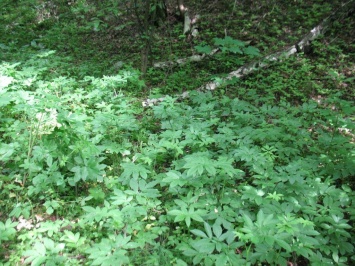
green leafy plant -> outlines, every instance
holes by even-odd
[[[0,245],[1,243],[1,242],[10,240],[14,238],[16,234],[16,230],[15,227],[16,227],[18,223],[17,222],[13,222],[9,219],[4,223],[0,221],[0,236],[1,234],[0,241]]]
[[[24,254],[27,258],[26,257],[25,263],[30,263],[31,265],[32,266],[36,266],[41,265],[44,263],[50,263],[54,265],[59,265],[65,262],[65,257],[61,256],[60,254],[63,250],[65,246],[63,243],[57,244],[52,240],[48,238],[44,238],[42,241],[38,241],[34,244],[32,249],[25,252]]]
[[[328,35],[313,41],[311,54],[300,54],[239,79],[231,79],[218,91],[191,91],[185,99],[174,94],[198,88],[211,79],[220,82],[225,75],[258,56],[294,43],[331,12],[331,5],[312,2],[295,6],[285,1],[255,2],[248,6],[242,2],[215,1],[209,5],[189,3],[203,15],[197,23],[201,27],[200,36],[190,40],[181,34],[181,25],[175,14],[168,13],[168,23],[160,24],[156,15],[166,7],[159,1],[152,1],[148,10],[139,0],[136,7],[132,1],[55,1],[45,4],[34,1],[5,1],[1,1],[0,87],[0,265],[11,265],[171,265],[354,265],[354,177],[355,172],[354,127],[353,79],[351,32],[354,27],[351,17],[332,22]],[[143,78],[137,69],[141,64],[141,42],[136,42],[138,26],[135,11],[158,25],[143,30],[150,40],[150,59],[160,62],[187,56],[192,49],[207,56],[201,62],[160,70],[151,67]],[[166,93],[172,94],[154,106],[143,108],[140,102],[147,97],[161,97]],[[212,38],[223,31],[244,41],[230,37]]]
[[[245,46],[247,45],[243,42],[239,40],[234,39],[229,36],[224,37],[226,38],[214,38],[214,45],[220,49],[223,53],[227,53],[227,52],[235,54],[245,54],[249,56],[258,56],[260,55],[259,51],[256,47],[250,46]],[[212,52],[212,48],[210,46],[206,45],[202,46],[201,45],[199,46],[195,46],[195,49],[200,53],[210,54]]]

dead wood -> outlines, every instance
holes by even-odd
[[[233,78],[241,78],[257,70],[265,67],[269,65],[273,62],[281,62],[293,55],[302,52],[307,52],[312,41],[326,32],[334,21],[342,19],[355,12],[355,0],[351,0],[344,4],[319,24],[308,32],[299,42],[282,50],[266,56],[245,65],[236,70],[231,72],[224,78],[217,82],[210,82],[196,89],[198,91],[214,90],[223,85],[227,81]],[[188,62],[200,61],[205,58],[205,54],[201,56],[195,56],[183,59],[180,59],[175,62],[167,62],[161,63],[155,67],[159,67],[171,66]],[[143,107],[147,107],[156,104],[164,100],[164,97],[156,99],[147,99],[142,102]],[[178,96],[183,98],[188,97],[188,92]],[[219,51],[218,49],[211,52],[214,54]]]

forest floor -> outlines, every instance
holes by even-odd
[[[300,0],[185,1],[192,17],[198,15],[198,36],[183,35],[183,22],[173,1],[167,1],[167,17],[163,23],[157,23],[144,32],[136,16],[143,16],[144,8],[133,9],[130,1],[47,1],[35,0],[21,1],[3,0],[0,6],[0,266],[25,265],[257,265],[354,265],[355,139],[355,15],[349,14],[331,22],[326,33],[313,40],[307,52],[296,53],[286,59],[270,62],[240,78],[224,81],[227,75],[241,67],[296,44],[310,31],[341,7],[343,1]],[[157,69],[153,64],[204,55],[203,60]],[[197,91],[211,81],[221,84],[215,91]],[[148,98],[165,100],[148,106],[141,105]],[[148,54],[146,73],[142,73],[142,58]],[[349,1],[349,11],[354,9],[354,1]],[[207,55],[215,48],[219,49],[218,53]]]

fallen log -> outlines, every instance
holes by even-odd
[[[335,21],[346,17],[355,11],[355,0],[350,0],[335,11],[318,25],[311,30],[297,43],[282,50],[266,56],[245,65],[236,70],[231,72],[224,78],[222,78],[218,81],[208,83],[196,89],[198,91],[205,91],[214,90],[223,85],[225,82],[234,78],[240,78],[269,65],[273,62],[281,62],[293,55],[297,53],[306,52],[309,50],[312,41],[316,39],[319,36],[324,34],[329,28],[331,23]],[[144,107],[148,107],[165,100],[165,96],[160,98],[150,99],[143,100],[142,104]],[[183,59],[179,62],[195,62],[192,60],[202,60],[206,55],[202,55]],[[188,97],[188,91],[182,94],[176,96],[183,98]],[[214,54],[219,51],[216,49],[211,52]],[[164,64],[169,64],[169,62],[165,62]],[[176,64],[174,61],[172,65]]]
[[[205,57],[209,56],[213,56],[215,54],[220,51],[217,47],[216,49],[212,50],[209,54],[195,55],[189,57],[178,59],[175,61],[158,62],[153,64],[153,67],[156,68],[165,68],[172,67],[180,65],[183,65],[187,63],[193,62],[197,62],[202,61]]]

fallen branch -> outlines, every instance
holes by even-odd
[[[221,50],[217,49],[219,48],[212,50],[211,53],[207,54],[199,55],[194,55],[190,57],[184,58],[179,59],[175,61],[170,61],[154,63],[154,68],[163,68],[172,67],[180,65],[183,65],[190,62],[197,62],[202,61],[205,57],[210,56],[212,56]]]
[[[309,49],[312,41],[320,35],[324,34],[328,29],[330,24],[334,21],[345,17],[354,12],[355,8],[355,0],[351,0],[344,4],[334,12],[328,17],[322,21],[319,25],[314,28],[303,38],[297,43],[278,52],[265,56],[258,60],[247,64],[241,67],[235,71],[229,73],[227,77],[224,78],[217,82],[211,82],[197,89],[197,91],[214,90],[223,85],[227,81],[233,78],[240,78],[257,70],[263,68],[267,66],[271,63],[276,61],[281,62],[284,60],[297,53],[303,52],[307,52]],[[156,104],[162,101],[164,101],[165,97],[153,99],[147,99],[141,103],[145,107],[147,107]],[[200,56],[195,56],[183,59],[179,62],[187,62],[185,61],[193,62],[202,60],[206,55],[202,55]],[[184,92],[186,93],[178,96],[184,98],[188,96],[188,92]],[[165,62],[160,64],[171,64],[173,65],[177,63],[173,62]],[[213,50],[212,53],[216,53],[217,51]]]

